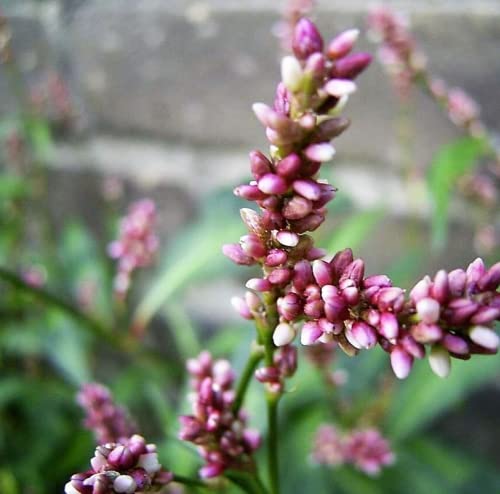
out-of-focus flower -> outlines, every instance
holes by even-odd
[[[84,426],[94,433],[97,444],[102,444],[120,442],[127,439],[137,432],[137,428],[128,415],[125,409],[119,406],[115,403],[109,390],[101,384],[95,383],[90,383],[83,385],[77,396],[77,402],[82,407],[85,412]]]
[[[291,52],[292,48],[292,40],[295,27],[299,20],[310,13],[314,6],[314,0],[285,0],[282,15],[282,19],[274,25],[273,30],[274,33],[279,40],[283,51],[287,52]]]
[[[115,278],[115,290],[118,296],[124,297],[129,289],[131,281],[132,273],[138,268],[143,268],[151,265],[159,245],[159,241],[154,229],[156,218],[156,208],[154,202],[149,199],[142,199],[132,204],[129,209],[127,216],[121,220],[118,239],[110,244],[108,248],[109,255],[114,259],[118,260],[118,269]]]
[[[90,462],[91,468],[85,472],[74,474],[65,487],[65,494],[130,494],[148,492],[157,492],[163,486],[169,483],[173,478],[172,473],[162,468],[158,460],[155,444],[147,444],[144,438],[138,435],[134,435],[128,439],[123,439],[116,443],[108,443],[98,446],[93,457]]]
[[[200,477],[209,478],[221,475],[226,469],[253,470],[254,466],[252,454],[260,446],[260,436],[258,432],[246,427],[246,414],[240,411],[236,414],[232,411],[235,395],[233,388],[234,372],[227,360],[213,360],[209,352],[204,351],[195,359],[188,360],[187,369],[191,377],[191,387],[193,391],[191,397],[193,414],[180,417],[181,428],[179,434],[180,439],[196,444],[205,464],[200,470]]]
[[[320,426],[315,435],[312,451],[312,459],[317,463],[334,467],[344,464],[350,464],[366,474],[371,476],[379,474],[382,468],[394,464],[395,456],[391,449],[388,441],[374,428],[352,430],[342,434],[334,425],[325,424]]]
[[[22,270],[21,276],[24,281],[31,286],[38,288],[44,286],[47,280],[47,272],[43,266],[36,265],[32,265]]]

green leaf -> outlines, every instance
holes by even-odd
[[[427,362],[416,362],[413,370],[408,379],[399,385],[394,397],[387,421],[387,431],[391,437],[398,440],[416,433],[441,413],[453,406],[476,388],[494,378],[500,371],[500,359],[486,356],[473,357],[470,361],[453,360],[453,367],[449,377],[445,379],[440,379],[431,372]]]
[[[30,117],[26,122],[26,131],[30,140],[35,155],[35,159],[45,162],[50,156],[53,146],[53,142],[50,127],[48,123],[45,119],[36,117]]]
[[[24,196],[28,193],[29,189],[27,184],[25,180],[21,177],[9,174],[2,174],[0,177],[0,199],[5,200],[10,200],[19,198]]]
[[[198,222],[180,233],[168,247],[162,257],[165,261],[160,273],[143,299],[137,309],[134,318],[134,324],[143,328],[169,299],[180,293],[189,283],[227,271],[231,264],[221,253],[221,246],[225,243],[237,241],[244,229],[238,214],[238,205],[242,205],[231,198],[230,203],[217,195],[204,204],[204,213]]]
[[[433,244],[438,247],[443,247],[446,241],[447,231],[448,212],[451,196],[458,179],[473,168],[477,163],[479,158],[486,153],[488,149],[484,139],[469,137],[465,137],[454,141],[442,147],[435,156],[431,164],[428,175],[428,184],[434,207],[432,226]]]
[[[381,210],[371,210],[358,213],[346,220],[342,224],[336,228],[334,233],[326,242],[326,248],[329,253],[334,253],[338,251],[349,247],[354,250],[359,247],[370,232],[380,221],[385,213]]]

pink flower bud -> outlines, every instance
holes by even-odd
[[[284,264],[287,260],[287,252],[281,249],[271,249],[268,254],[266,258],[265,265],[271,267],[275,267]]]
[[[319,199],[321,195],[321,189],[319,184],[315,180],[300,179],[293,182],[292,186],[295,192],[296,192],[305,198],[310,200],[315,201]]]
[[[313,139],[316,141],[321,142],[330,140],[338,136],[344,132],[348,128],[350,124],[350,120],[344,117],[337,117],[335,118],[330,118],[321,122],[318,126],[315,132]]]
[[[262,438],[260,434],[257,430],[253,429],[245,429],[243,432],[243,439],[245,444],[250,451],[254,451],[258,449],[262,442]]]
[[[225,244],[222,248],[223,254],[230,259],[235,263],[241,265],[251,265],[255,263],[255,260],[244,252],[242,248],[239,244]]]
[[[255,150],[250,153],[250,157],[251,171],[255,179],[259,180],[258,179],[264,175],[271,172],[272,168],[271,164],[267,158],[259,151]]]
[[[400,347],[397,346],[391,351],[390,356],[391,366],[395,375],[399,379],[405,379],[409,374],[411,370],[413,363],[413,357]]]
[[[464,270],[460,269],[452,270],[448,275],[450,294],[453,297],[457,297],[462,295],[465,289],[466,281],[467,276]]]
[[[356,259],[346,266],[340,278],[340,283],[346,280],[352,280],[356,286],[359,286],[363,278],[364,274],[364,261],[361,259]]]
[[[304,306],[304,314],[314,319],[318,319],[322,315],[324,308],[324,303],[320,300],[311,300],[313,301],[308,301]]]
[[[348,248],[341,251],[337,252],[330,262],[332,268],[332,272],[334,273],[334,277],[338,280],[344,271],[347,266],[353,261],[353,254],[351,249]]]
[[[304,323],[301,333],[301,344],[306,346],[314,344],[321,336],[323,333],[316,322],[311,321]]]
[[[279,175],[285,178],[291,178],[295,177],[298,173],[300,169],[301,165],[301,159],[296,153],[292,153],[278,162],[276,166],[276,170]]]
[[[500,315],[500,307],[495,307],[483,306],[471,317],[470,322],[476,325],[485,325],[490,324],[494,321],[499,319]]]
[[[312,203],[307,199],[303,197],[299,196],[293,196],[291,199],[287,200],[282,210],[283,215],[286,219],[291,220],[298,220],[303,218],[310,214],[312,210]]]
[[[308,57],[305,67],[305,72],[310,75],[314,78],[319,79],[323,79],[325,72],[325,56],[321,53],[315,53]]]
[[[357,321],[352,325],[351,332],[353,337],[361,346],[363,348],[369,349],[374,347],[377,342],[377,337],[375,329],[366,323],[361,321]],[[347,337],[347,331],[346,334]]]
[[[416,307],[417,313],[420,318],[424,323],[431,324],[436,322],[439,320],[440,312],[440,305],[438,301],[428,297],[424,298],[417,302]]]
[[[108,463],[120,470],[122,469],[125,470],[132,467],[136,462],[137,459],[127,447],[122,445],[118,445],[111,451],[107,458]]]
[[[251,257],[257,259],[262,257],[266,254],[267,250],[261,241],[259,237],[255,234],[251,233],[252,234],[245,235],[240,238],[240,244],[244,253]]]
[[[277,268],[272,271],[268,276],[269,282],[275,285],[282,285],[287,283],[291,280],[292,272],[289,268]]]
[[[241,208],[240,211],[240,215],[243,221],[247,227],[250,233],[254,233],[260,235],[263,230],[261,222],[261,218],[258,213],[251,209],[247,208]]]
[[[325,142],[325,143],[312,144],[307,147],[304,152],[307,158],[313,161],[320,162],[327,162],[331,160],[335,154],[335,150],[330,143]]]
[[[250,201],[261,200],[266,198],[266,195],[259,189],[257,185],[240,185],[234,189],[234,195]]]
[[[478,282],[484,275],[486,271],[485,265],[481,258],[477,258],[469,265],[466,271],[467,279],[467,285],[472,286],[478,283]]]
[[[390,278],[385,275],[373,275],[368,277],[363,280],[363,286],[364,288],[368,288],[373,286],[382,287],[391,287],[392,285]]]
[[[425,355],[425,349],[423,345],[415,341],[415,340],[410,334],[406,334],[399,340],[400,344],[404,350],[415,358],[422,359]]]
[[[313,231],[317,229],[321,225],[325,219],[324,214],[311,213],[303,219],[297,220],[292,221],[292,225],[294,230],[298,233],[304,233],[308,231]]]
[[[359,36],[359,29],[350,29],[345,31],[344,31],[331,40],[327,48],[326,52],[329,58],[334,59],[338,59],[348,54],[352,49]]]
[[[215,463],[210,463],[202,467],[199,471],[200,477],[206,479],[216,477],[220,475],[224,472],[224,466],[223,464]]]
[[[450,302],[446,311],[446,318],[449,323],[454,324],[462,324],[466,322],[475,314],[479,307],[479,304],[469,299],[465,298],[458,298],[460,299],[455,299]]]
[[[253,316],[248,306],[243,298],[234,296],[236,297],[231,297],[231,303],[233,307],[240,315],[242,317],[246,319],[253,319]]]
[[[339,297],[329,298],[328,302],[325,303],[324,307],[324,311],[326,316],[329,321],[334,323],[339,322],[344,319],[347,314],[347,305],[345,301],[342,297],[338,296]]]
[[[248,291],[247,291],[244,298],[246,303],[250,310],[254,311],[258,310],[261,306],[261,300],[258,295],[257,296],[254,292]]]
[[[312,280],[312,269],[310,264],[307,260],[303,260],[296,263],[294,267],[293,282],[295,288],[300,291],[303,291]]]
[[[260,292],[266,292],[271,290],[272,288],[272,284],[266,279],[257,278],[253,278],[248,280],[245,286],[249,289],[254,290]]]
[[[283,297],[278,299],[277,306],[279,314],[287,320],[291,321],[298,317],[301,312],[302,308],[302,304],[300,300],[299,296],[293,293],[289,293]]]
[[[330,285],[332,282],[331,269],[329,263],[321,260],[317,260],[312,263],[313,276],[320,287],[326,285]]]
[[[266,194],[274,195],[278,195],[282,194],[286,192],[288,188],[286,181],[281,177],[272,173],[268,173],[260,178],[258,182],[258,189]]]
[[[428,323],[421,322],[411,327],[411,334],[416,341],[420,343],[434,343],[440,341],[443,336],[443,331],[440,326],[431,323],[427,324]]]
[[[480,278],[478,282],[478,286],[480,290],[490,290],[492,291],[497,290],[500,282],[500,261],[494,265]]]
[[[413,303],[416,304],[420,300],[424,298],[429,296],[431,284],[430,278],[426,276],[426,277],[418,282],[410,292],[409,296]]]
[[[401,288],[395,287],[388,288],[383,288],[378,292],[377,299],[377,304],[379,308],[383,311],[387,311],[392,310],[395,312],[399,312],[403,306],[404,302],[404,292]]]
[[[389,340],[393,340],[393,339],[397,338],[399,331],[399,324],[397,319],[395,315],[389,312],[385,312],[380,315],[379,331],[382,336]]]
[[[292,42],[292,48],[295,55],[299,59],[304,60],[314,53],[323,51],[323,40],[317,28],[313,22],[306,18],[302,18],[296,25],[293,33]]]
[[[306,259],[310,261],[312,261],[323,258],[326,254],[326,250],[321,248],[313,247],[307,251],[306,255]]]
[[[464,339],[459,336],[454,335],[449,333],[447,333],[443,338],[441,343],[450,353],[460,355],[469,355],[469,347],[467,343]]]
[[[449,296],[449,290],[448,275],[445,270],[440,270],[435,275],[433,284],[431,287],[431,296],[441,303],[445,303]]]
[[[335,64],[332,71],[332,76],[336,78],[345,79],[354,79],[369,66],[372,61],[372,56],[368,53],[355,53],[339,60]]]

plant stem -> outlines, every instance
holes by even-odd
[[[31,295],[43,303],[59,309],[96,336],[98,338],[105,341],[114,347],[127,353],[139,353],[150,358],[161,361],[161,357],[155,353],[141,348],[134,339],[122,334],[117,333],[113,328],[109,328],[98,321],[90,317],[72,304],[43,288],[33,286],[27,283],[20,277],[16,274],[0,266],[0,279],[18,290]]]
[[[256,368],[258,364],[263,358],[263,354],[259,347],[252,350],[250,354],[244,369],[241,376],[239,383],[237,387],[235,400],[233,406],[233,413],[237,415],[243,403],[245,396],[247,390],[252,377]]]
[[[278,447],[278,410],[279,396],[273,393],[268,392],[267,399],[268,432],[268,467],[270,483],[270,490],[271,494],[279,494],[280,490],[279,485],[279,470]]]

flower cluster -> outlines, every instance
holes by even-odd
[[[285,379],[294,375],[297,369],[297,348],[291,345],[281,346],[274,354],[273,359],[273,366],[263,367],[259,368],[255,373],[256,379],[263,383],[267,384],[269,390],[275,393],[281,393],[284,388],[284,381]],[[279,325],[276,330],[279,331]]]
[[[123,439],[118,442],[100,445],[96,448],[94,456],[91,460],[91,468],[84,472],[73,475],[65,487],[65,494],[130,494],[156,491],[174,479],[172,473],[162,468],[159,462],[155,444],[146,444],[144,437],[138,435],[134,435],[128,439]]]
[[[387,440],[383,438],[378,430],[374,428],[353,430],[342,435],[333,425],[321,425],[317,431],[314,439],[312,455],[313,459],[316,463],[332,466],[338,466],[344,464],[351,464],[361,471],[369,475],[377,475],[383,467],[393,464],[396,459]]]
[[[390,75],[395,88],[401,97],[406,98],[414,81],[426,67],[426,57],[419,49],[414,38],[409,30],[409,21],[407,17],[399,13],[393,12],[389,7],[380,5],[370,11],[368,22],[370,35],[381,45],[378,51],[378,59]]]
[[[84,423],[85,427],[94,432],[95,437],[97,444],[102,444],[118,442],[125,440],[137,432],[136,426],[132,422],[125,409],[115,404],[112,396],[109,390],[100,384],[96,383],[88,383],[83,386],[77,396],[77,402],[84,410],[86,414]]]
[[[246,428],[246,415],[242,412],[233,410],[235,395],[233,388],[234,374],[229,362],[225,360],[213,360],[209,352],[204,351],[195,359],[188,360],[187,369],[192,378],[191,385],[193,391],[192,398],[192,415],[180,417],[181,428],[179,434],[180,439],[196,444],[205,463],[200,472],[201,477],[208,478],[219,476],[227,469],[253,470],[254,466],[252,454],[260,445],[260,435],[254,430]]]
[[[115,277],[115,291],[120,297],[124,297],[129,288],[133,271],[138,268],[147,267],[153,262],[154,256],[158,248],[159,241],[154,229],[156,218],[156,208],[154,202],[149,199],[142,199],[132,204],[129,209],[127,216],[122,219],[120,224],[119,239],[110,244],[108,250],[110,256],[114,259],[118,259],[118,271]]]
[[[423,83],[426,89],[441,105],[446,111],[451,121],[457,126],[467,129],[476,134],[480,133],[483,126],[479,119],[480,115],[480,108],[476,101],[462,89],[457,87],[449,88],[443,80],[431,76],[427,70],[426,56],[419,48],[410,30],[410,24],[408,18],[402,14],[392,11],[388,6],[379,6],[371,10],[368,20],[369,29],[372,36],[380,45],[378,52],[378,58],[392,79],[394,87],[403,98],[408,97],[412,85],[417,82]]]

